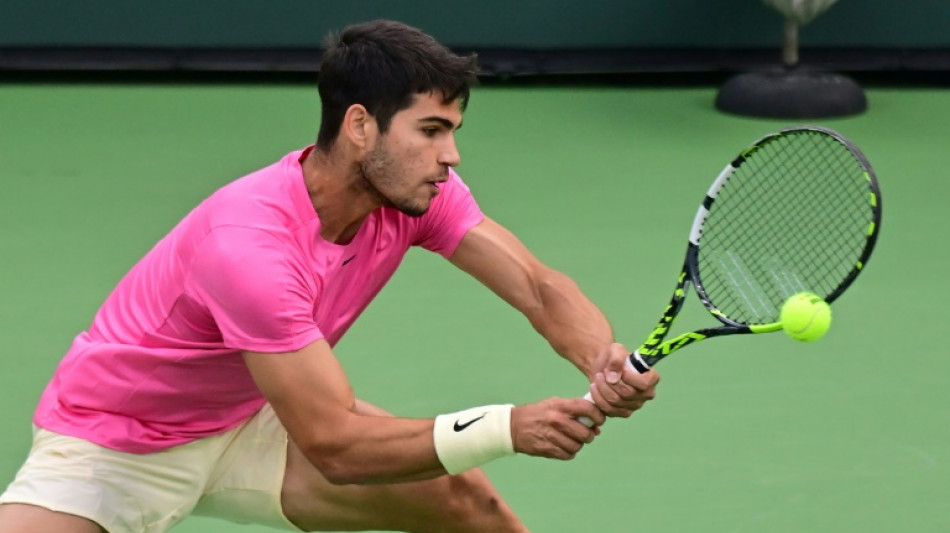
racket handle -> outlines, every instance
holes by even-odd
[[[645,362],[637,351],[634,351],[625,362],[625,366],[632,371],[641,374],[645,373],[650,370],[650,366]],[[588,427],[592,427],[594,424],[592,420],[584,416],[582,416],[577,419]],[[591,394],[589,391],[582,397],[593,404],[593,399]]]

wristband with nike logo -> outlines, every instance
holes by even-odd
[[[447,472],[454,475],[502,457],[514,455],[510,423],[513,404],[478,407],[436,417],[433,434],[436,453]]]

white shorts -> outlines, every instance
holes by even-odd
[[[36,429],[30,454],[14,480],[0,498],[0,503],[27,503],[91,519],[111,533],[162,533],[191,514],[215,517],[239,523],[254,523],[291,531],[300,531],[282,513],[280,498],[287,457],[287,433],[268,404],[263,409],[233,430],[156,453],[136,454],[119,452],[76,438]]]

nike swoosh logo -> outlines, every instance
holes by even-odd
[[[455,432],[459,432],[478,421],[485,417],[488,413],[483,413],[482,415],[467,422],[461,425],[458,420],[455,422],[453,427]]]
[[[346,265],[354,259],[355,259],[356,255],[354,255],[349,258],[343,261],[341,265],[341,266],[345,266]]]

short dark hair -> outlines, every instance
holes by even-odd
[[[346,111],[353,104],[362,104],[376,120],[381,132],[386,132],[394,115],[412,104],[414,96],[421,93],[440,92],[446,104],[458,99],[462,110],[467,106],[471,86],[477,82],[477,55],[459,56],[419,29],[394,21],[378,20],[349,26],[340,34],[331,33],[326,41],[319,74],[318,85],[322,109],[321,123],[316,146],[323,151],[329,150],[338,135]]]

